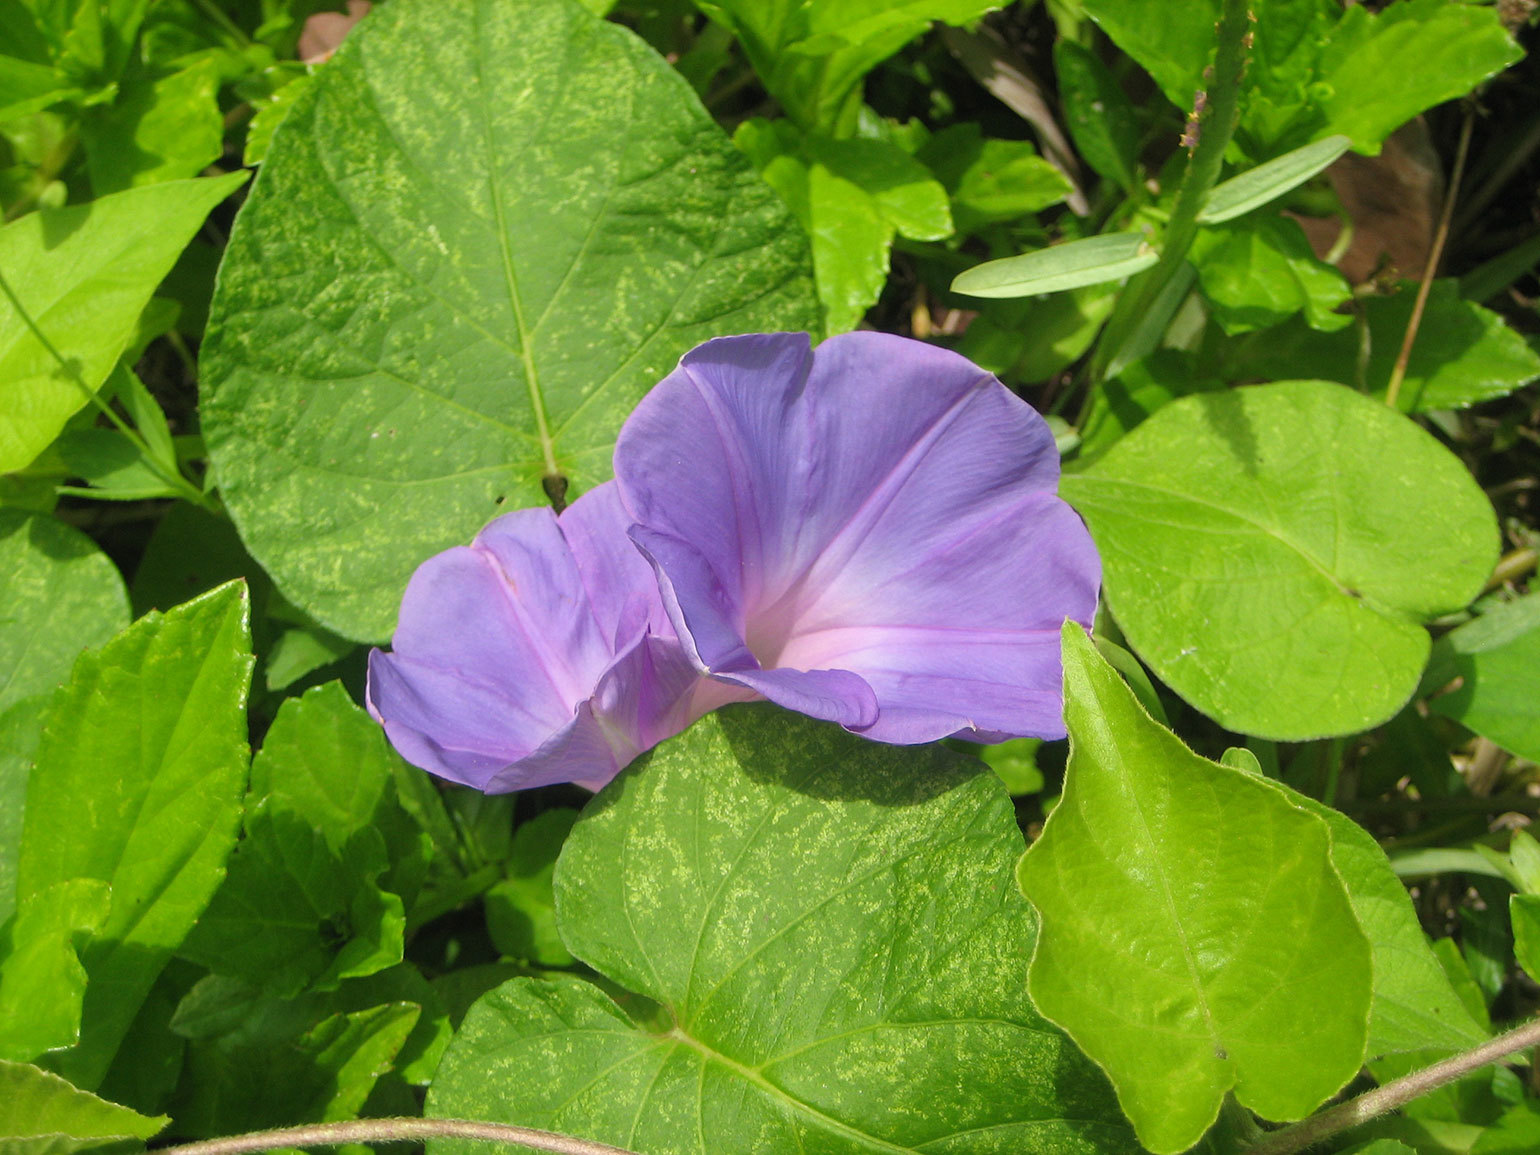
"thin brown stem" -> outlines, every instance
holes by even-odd
[[[310,1147],[354,1143],[398,1142],[445,1138],[520,1144],[529,1148],[566,1155],[632,1155],[636,1154],[610,1145],[531,1128],[482,1121],[401,1117],[313,1124],[207,1140],[160,1149],[155,1155],[240,1155],[289,1147]]]
[[[1475,118],[1474,109],[1467,107],[1448,188],[1440,218],[1404,337],[1387,386],[1386,404],[1396,407],[1400,390],[1407,371],[1409,360],[1433,281],[1448,238],[1454,205],[1456,201],[1468,153]]]
[[[1330,1137],[1400,1107],[1413,1100],[1514,1053],[1540,1043],[1540,1019],[1536,1019],[1469,1051],[1459,1054],[1395,1080],[1293,1125],[1271,1133],[1245,1150],[1245,1155],[1293,1155]]]

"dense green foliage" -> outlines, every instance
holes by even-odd
[[[1540,1010],[1540,844],[1523,829],[1540,810],[1540,305],[1540,18],[1533,3],[1448,0],[1042,0],[996,9],[975,0],[384,0],[357,25],[328,0],[0,0],[0,1145],[0,1155],[121,1151],[305,1122],[420,1115],[532,1125],[641,1152],[1241,1152],[1348,1096],[1469,1050]],[[645,755],[596,795],[568,785],[497,797],[443,784],[403,761],[361,705],[367,646],[386,642],[413,569],[508,509],[567,502],[609,478],[616,434],[638,400],[694,345],[715,335],[805,329],[819,339],[861,326],[926,339],[967,354],[1048,416],[1064,459],[1061,492],[1089,526],[1105,570],[1095,634],[1064,633],[1067,741],[886,747],[765,704],[728,706]],[[1540,1067],[1525,1051],[1325,1140],[1322,1150],[1496,1154],[1540,1149]]]

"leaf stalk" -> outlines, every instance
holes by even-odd
[[[357,1143],[412,1142],[433,1139],[463,1139],[486,1142],[517,1143],[532,1149],[566,1155],[636,1155],[628,1150],[593,1141],[527,1127],[472,1120],[396,1117],[312,1124],[257,1132],[196,1142],[160,1149],[157,1155],[240,1155],[289,1147],[310,1147]]]
[[[1245,1155],[1294,1155],[1332,1136],[1403,1106],[1407,1103],[1516,1052],[1540,1044],[1540,1017],[1486,1043],[1385,1084],[1353,1099],[1270,1134],[1245,1150]]]

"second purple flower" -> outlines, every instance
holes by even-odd
[[[1058,452],[1044,420],[991,376],[958,355],[903,337],[857,332],[827,340],[814,352],[805,334],[774,334],[717,339],[695,349],[642,401],[621,432],[615,455],[616,477],[632,538],[652,563],[670,620],[695,668],[717,681],[889,743],[920,743],[956,734],[984,741],[1063,735],[1059,630],[1066,617],[1091,625],[1101,569],[1089,532],[1057,494]]]

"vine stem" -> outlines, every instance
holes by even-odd
[[[206,1140],[160,1149],[154,1155],[240,1155],[289,1147],[309,1147],[353,1143],[399,1142],[443,1138],[519,1144],[532,1149],[566,1155],[637,1155],[620,1147],[532,1128],[473,1120],[397,1117],[312,1124]]]
[[[1456,1055],[1381,1086],[1293,1125],[1271,1133],[1245,1150],[1245,1155],[1293,1155],[1334,1135],[1398,1108],[1419,1097],[1518,1051],[1540,1044],[1540,1019],[1536,1019],[1469,1051]]]
[[[1433,281],[1449,235],[1453,209],[1459,190],[1473,130],[1474,112],[1467,107],[1460,135],[1450,181],[1437,228],[1399,352],[1389,379],[1385,401],[1390,407],[1396,408],[1400,390],[1408,368],[1410,355],[1417,335]]]
[[[1187,293],[1169,295],[1166,291],[1183,267],[1198,229],[1197,217],[1222,170],[1225,152],[1238,122],[1240,94],[1250,46],[1251,13],[1248,0],[1224,0],[1216,32],[1217,46],[1209,92],[1198,94],[1184,141],[1196,136],[1196,144],[1176,196],[1163,240],[1158,264],[1130,282],[1120,298],[1098,344],[1092,365],[1092,380],[1099,383],[1136,358],[1128,353],[1138,334],[1148,331],[1153,316],[1162,329]]]

